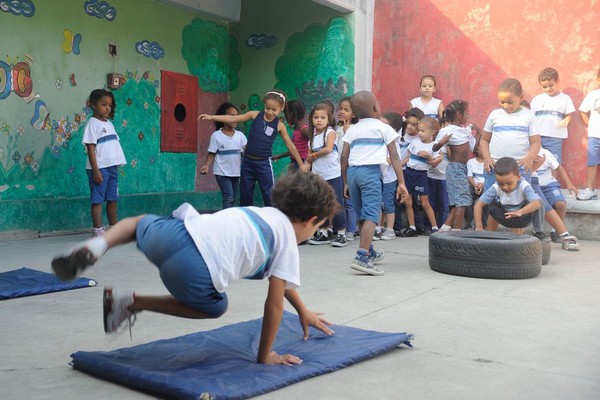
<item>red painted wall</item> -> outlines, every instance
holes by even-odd
[[[373,91],[378,98],[382,109],[403,112],[408,109],[408,101],[417,96],[420,77],[426,73],[436,76],[438,88],[435,96],[442,99],[446,105],[454,99],[463,99],[470,103],[471,122],[482,126],[491,110],[497,108],[496,88],[504,78],[511,77],[519,79],[523,85],[527,101],[541,92],[537,80],[538,72],[549,65],[558,70],[563,91],[571,96],[577,109],[584,96],[596,83],[596,74],[600,66],[600,40],[598,24],[600,20],[600,3],[594,0],[571,1],[513,0],[495,1],[487,0],[426,0],[416,1],[376,0],[375,9],[373,75]],[[587,156],[587,133],[577,110],[569,129],[569,136],[563,147],[563,164],[578,187],[584,187]]]

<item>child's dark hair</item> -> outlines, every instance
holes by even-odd
[[[326,218],[330,218],[338,212],[340,208],[333,190],[331,186],[323,178],[316,174],[300,172],[290,172],[279,179],[273,189],[271,196],[271,202],[272,206],[278,209],[286,215],[294,222],[304,222],[315,216],[318,222]]]
[[[301,128],[298,124],[304,120],[306,111],[304,103],[301,101],[296,99],[290,101],[286,104],[284,112],[287,122],[291,127],[296,128]]]
[[[385,119],[387,119],[389,123],[389,124],[394,130],[398,132],[403,126],[404,121],[403,116],[396,112],[387,112],[382,115]]]
[[[428,117],[421,119],[418,124],[424,124],[426,125],[437,134],[439,132],[440,128],[440,124],[437,120],[437,119],[429,117]]]
[[[238,113],[239,115],[239,111],[238,109],[235,105],[229,102],[224,102],[226,103],[221,104],[217,110],[216,109],[215,115],[226,115],[227,111],[232,108],[234,108]],[[215,121],[215,125],[217,131],[224,127],[224,123],[223,122]]]
[[[558,72],[555,68],[549,67],[544,69],[539,73],[538,78],[538,82],[554,80],[554,81],[558,81],[559,77]]]
[[[523,93],[522,86],[519,80],[512,78],[507,78],[501,82],[498,88],[498,92],[505,92],[513,94],[517,96],[522,96]]]
[[[432,75],[424,75],[423,77],[422,75],[419,86],[423,83],[423,80],[428,79],[432,80],[434,84],[434,87],[438,86],[437,85],[435,77]]]
[[[329,126],[331,126],[331,122],[334,120],[333,113],[331,105],[324,101],[316,104],[310,111],[308,124],[309,126],[309,139],[310,147],[312,148],[314,136],[314,125],[312,119],[316,110],[323,110],[327,112],[328,122],[329,120]]]
[[[338,105],[340,105],[344,102],[347,102],[350,106],[351,109],[351,104],[350,100],[351,98],[352,97],[348,96],[343,98],[339,101]],[[351,124],[356,124],[358,121],[359,120],[357,116],[356,116],[353,111],[353,116],[350,121]],[[338,120],[338,125],[343,125],[344,122],[340,120],[339,122]]]
[[[504,157],[495,162],[494,168],[495,174],[501,176],[506,176],[512,174],[519,176],[519,166],[516,160],[512,158],[508,157]]]
[[[529,101],[528,101],[524,99],[523,98],[520,102],[520,106],[529,109],[531,108]]]
[[[468,102],[461,100],[453,100],[444,110],[442,114],[442,118],[443,118],[445,122],[452,124],[457,120],[459,114],[464,116],[468,109]]]
[[[407,121],[410,116],[411,117],[417,118],[418,122],[419,121],[423,119],[425,115],[423,111],[421,109],[417,108],[412,108],[404,113],[404,122],[402,127],[401,140],[404,141],[405,131],[406,133]]]
[[[112,101],[112,106],[111,111],[108,118],[113,120],[114,116],[114,113],[116,109],[116,104],[114,96],[112,92],[102,89],[95,89],[90,93],[89,98],[89,104],[92,109],[102,97],[110,97]]]
[[[359,120],[363,118],[376,118],[379,111],[376,97],[372,93],[368,91],[360,91],[351,96],[350,100],[350,104],[353,111],[356,116]]]
[[[272,89],[265,94],[262,100],[263,104],[264,103],[268,100],[273,100],[277,101],[282,108],[284,108],[286,103],[286,96],[284,92],[278,89]]]

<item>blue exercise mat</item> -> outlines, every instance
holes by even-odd
[[[68,290],[87,287],[96,286],[96,281],[86,278],[78,278],[72,281],[66,282],[60,280],[53,274],[35,270],[23,267],[23,268],[2,273],[0,273],[0,300],[4,300],[14,298],[55,292]]]
[[[335,335],[331,337],[311,328],[311,335],[308,341],[303,341],[302,332],[297,315],[285,312],[273,350],[280,354],[294,354],[304,360],[301,365],[290,366],[257,364],[256,360],[262,321],[258,319],[230,325],[210,331],[197,333],[108,352],[77,352],[71,355],[74,368],[105,379],[144,390],[167,398],[196,400],[207,394],[217,399],[243,399],[266,393],[306,379],[337,370],[393,349],[402,344],[410,346],[412,335],[405,333],[383,333],[342,326],[334,326]]]

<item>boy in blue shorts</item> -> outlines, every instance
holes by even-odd
[[[166,296],[145,296],[131,291],[105,288],[103,299],[105,333],[113,333],[128,320],[131,329],[131,318],[143,310],[186,318],[200,319],[220,317],[227,309],[228,302],[225,290],[234,281],[241,279],[268,279],[269,283],[257,360],[260,363],[293,365],[303,361],[292,354],[280,355],[271,350],[282,318],[284,296],[296,310],[307,340],[309,325],[331,336],[330,323],[305,307],[296,290],[300,285],[298,243],[309,239],[319,226],[336,213],[339,207],[333,190],[327,182],[315,174],[294,173],[282,177],[273,189],[271,197],[273,207],[251,207],[229,208],[213,214],[200,215],[186,202],[169,217],[146,215],[123,219],[103,236],[87,240],[66,253],[55,257],[52,261],[53,270],[60,279],[69,280],[98,261],[109,248],[134,241],[147,258],[158,267],[161,279],[171,294]]]
[[[530,104],[530,108],[534,115],[533,123],[534,131],[540,134],[542,147],[548,150],[552,153],[560,164],[562,161],[562,154],[563,142],[568,136],[568,132],[567,128],[575,111],[575,108],[569,95],[561,92],[559,85],[559,76],[557,70],[553,68],[545,68],[538,74],[538,81],[544,93],[538,95],[533,98]]]
[[[374,276],[383,275],[383,271],[373,265],[384,257],[384,252],[375,251],[372,245],[373,236],[381,215],[382,191],[382,168],[386,169],[388,153],[393,168],[398,180],[396,195],[398,199],[404,198],[407,194],[402,173],[402,169],[395,142],[399,137],[398,133],[390,126],[379,120],[380,114],[380,107],[374,95],[367,91],[362,91],[353,95],[350,100],[352,110],[359,119],[358,123],[348,129],[343,138],[344,145],[341,156],[342,176],[344,184],[344,193],[351,198],[359,221],[360,239],[359,248],[350,267],[355,270]]]
[[[511,229],[513,233],[523,234],[523,228],[532,223],[532,213],[541,207],[540,197],[534,191],[530,184],[520,176],[518,161],[512,158],[506,157],[496,161],[494,169],[496,178],[496,182],[487,190],[481,196],[474,207],[474,218],[477,231],[483,231],[483,224],[482,217],[483,209],[487,204],[490,215],[487,222],[487,231],[495,231],[500,224]]]
[[[579,108],[583,122],[588,128],[588,152],[586,188],[578,192],[577,200],[596,200],[597,196],[594,187],[594,182],[596,178],[598,165],[600,165],[600,88],[588,93]],[[597,74],[597,80],[596,84],[600,86],[600,68]]]

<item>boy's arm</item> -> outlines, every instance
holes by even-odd
[[[483,208],[487,205],[480,200],[476,202],[476,203],[473,210],[474,216],[475,226],[475,230],[478,231],[484,231],[482,218],[483,212]]]
[[[565,118],[558,122],[557,126],[561,128],[567,128],[572,118],[573,113],[570,114],[568,114]]]
[[[400,161],[396,146],[396,143],[392,141],[387,146],[388,151],[392,164],[391,164],[397,177],[398,183],[396,194],[396,198],[401,201],[409,194],[405,186],[404,178],[403,174],[401,161]]]
[[[584,124],[586,127],[590,124],[589,123],[590,112],[586,112],[580,111],[580,114]]]
[[[349,152],[350,148],[348,143],[347,142],[343,142],[343,146],[340,163],[341,161],[341,171],[344,189],[344,196],[349,199],[349,195],[347,183],[347,176],[348,162]]]
[[[204,175],[208,173],[209,169],[213,162],[215,158],[216,154],[214,153],[209,152],[207,155],[204,165],[200,168],[200,174]]]
[[[486,172],[490,172],[490,169],[494,167],[494,162],[490,154],[489,148],[489,144],[491,140],[492,133],[484,130],[482,134],[480,139],[478,151],[479,151],[484,161],[484,169]]]
[[[257,359],[258,363],[291,365],[294,364],[299,364],[303,361],[295,356],[288,354],[284,355],[280,355],[271,350],[276,337],[282,317],[283,311],[283,302],[286,282],[279,278],[272,276],[269,279],[269,288],[267,298],[265,302],[264,310],[263,321]]]
[[[244,114],[234,115],[217,115],[201,114],[198,118],[198,120],[218,121],[219,122],[226,123],[245,122],[255,118],[259,113],[259,111],[249,111]]]
[[[92,170],[93,181],[98,184],[103,183],[103,178],[101,173],[98,168],[95,149],[96,149],[96,144],[90,143],[86,143],[86,145],[88,156]]]
[[[529,137],[530,149],[526,157],[522,159],[517,161],[519,166],[523,167],[526,171],[531,172],[532,170],[533,162],[536,158],[541,148],[541,139],[539,135],[533,135]]]
[[[509,212],[505,213],[505,217],[508,219],[512,217],[520,217],[527,214],[531,213],[539,209],[541,204],[541,200],[534,200],[530,202],[527,205],[522,208],[518,210],[513,212]]]
[[[574,186],[568,174],[564,168],[560,164],[556,169],[557,172],[559,176],[565,183],[569,192],[574,193],[576,196],[578,193],[578,187]]]
[[[286,129],[284,124],[280,120],[278,126],[278,131],[290,153],[291,157],[296,161],[299,167],[300,171],[307,172],[309,169],[308,165],[306,165],[300,156],[297,149],[291,140]]]
[[[316,313],[311,311],[306,308],[299,295],[295,289],[285,289],[285,296],[288,301],[297,311],[304,334],[303,339],[307,340],[309,336],[309,325],[321,331],[330,336],[335,333],[327,326],[332,324],[332,323],[320,317],[323,313]]]

